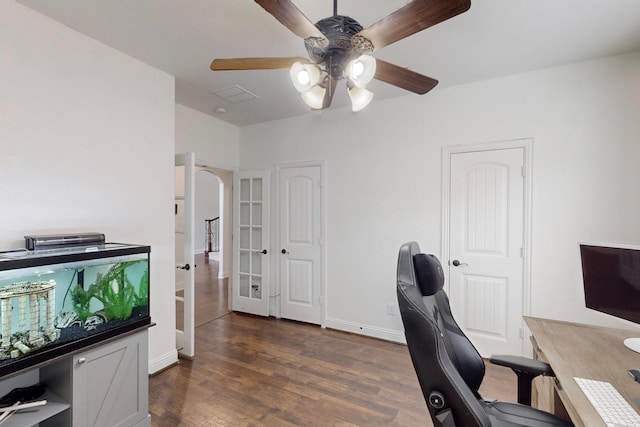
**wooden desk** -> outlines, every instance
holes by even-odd
[[[635,382],[626,371],[640,368],[640,355],[626,348],[623,344],[623,339],[640,335],[640,331],[634,331],[608,328],[528,317],[524,318],[531,332],[534,354],[534,358],[542,360],[550,364],[556,375],[556,379],[546,378],[534,385],[534,405],[553,412],[562,416],[564,411],[576,426],[595,427],[605,425],[587,398],[572,378],[579,377],[609,382],[614,386],[636,411],[640,411],[633,399],[640,397],[640,384]],[[551,386],[551,396],[545,397],[535,405],[535,398],[544,395],[545,383]],[[551,398],[552,402],[543,402],[547,398]]]

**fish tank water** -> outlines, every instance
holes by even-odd
[[[121,334],[150,325],[149,296],[149,264],[150,246],[104,243],[98,245],[29,251],[23,250],[0,252],[0,376],[8,375]]]

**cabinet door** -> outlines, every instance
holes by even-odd
[[[127,427],[135,425],[148,417],[148,367],[147,330],[115,341],[86,352],[75,355],[73,359],[73,396],[72,415],[74,427]]]

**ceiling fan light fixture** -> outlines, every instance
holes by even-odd
[[[356,112],[361,110],[367,106],[372,100],[374,96],[374,93],[364,88],[355,86],[348,89],[348,93],[352,103],[352,111]]]
[[[320,70],[318,66],[314,64],[304,64],[296,61],[290,68],[290,76],[294,86],[298,92],[303,93],[312,88],[313,86],[317,85],[320,79]]]
[[[420,95],[427,93],[438,84],[437,80],[391,63],[373,58],[369,54],[467,11],[471,5],[471,0],[430,1],[404,0],[404,5],[366,28],[350,16],[338,15],[337,8],[338,0],[334,0],[333,16],[322,19],[314,24],[297,7],[292,0],[255,0],[262,8],[293,33],[303,39],[309,59],[302,57],[268,57],[215,59],[210,66],[212,71],[233,70],[261,70],[288,69],[294,86],[306,103],[314,109],[325,109],[331,106],[337,82],[345,79],[354,112],[368,106],[374,95],[365,88],[374,78],[383,82]]]
[[[317,85],[301,93],[301,96],[305,103],[313,109],[322,109],[326,92],[326,88],[321,87],[320,85]]]
[[[356,87],[363,88],[374,78],[376,71],[376,59],[369,55],[361,55],[361,56],[349,62],[346,69],[348,77]]]

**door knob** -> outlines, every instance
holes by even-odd
[[[465,266],[469,265],[466,263],[462,263],[458,260],[456,259],[452,261],[452,265],[457,267],[460,266]]]
[[[282,249],[281,252],[283,254],[289,254],[289,253],[286,249]]]
[[[256,253],[265,254],[265,255],[269,252],[265,249],[261,250],[263,251],[255,251]]]
[[[178,265],[175,267],[179,269],[188,270],[186,271],[190,270],[190,266],[188,263],[184,265]]]

